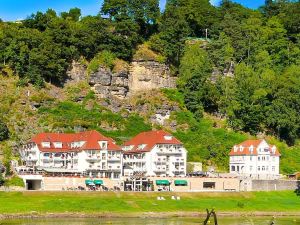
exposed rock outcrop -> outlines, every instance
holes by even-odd
[[[141,91],[145,91],[154,89],[167,88],[176,88],[176,78],[171,76],[169,67],[163,64],[153,61],[134,61],[129,65],[129,70],[125,70],[115,73],[108,69],[101,66],[96,72],[91,74],[89,79],[89,83],[92,87],[96,94],[101,98],[111,98],[116,97],[120,99],[124,99],[137,93]]]
[[[135,61],[131,63],[130,69],[129,84],[130,94],[132,95],[140,91],[141,91],[164,88],[176,88],[176,78],[171,76],[169,67],[164,64],[154,61]]]
[[[107,98],[116,97],[122,99],[126,98],[129,90],[128,81],[128,75],[129,75],[127,71],[122,71],[117,73],[113,73],[110,69],[105,69],[107,68],[100,67],[97,72],[91,74],[89,79],[89,83],[96,94],[97,95],[101,98]]]
[[[87,67],[78,62],[74,61],[73,61],[70,69],[67,73],[67,79],[66,83],[73,83],[85,80],[87,80]]]

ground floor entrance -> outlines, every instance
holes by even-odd
[[[42,180],[26,180],[26,190],[41,190],[42,186]]]
[[[153,191],[154,189],[153,181],[150,180],[146,178],[138,178],[136,179],[128,179],[124,181],[124,191]]]

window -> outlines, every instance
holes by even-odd
[[[258,161],[260,161],[260,157],[258,155]]]
[[[215,189],[215,182],[203,182],[203,188],[206,189]]]
[[[252,156],[250,156],[250,161],[252,161]]]
[[[50,148],[50,142],[42,142],[42,147],[45,148]]]
[[[107,145],[108,145],[107,141],[101,141],[99,142],[101,149],[107,149]]]
[[[57,148],[62,148],[62,142],[54,142],[54,147]]]
[[[231,166],[231,171],[235,171],[235,166]]]
[[[275,169],[275,166],[272,166],[272,170],[274,173]]]
[[[260,171],[260,166],[258,166],[258,171]]]
[[[265,171],[265,166],[262,166],[262,171]]]

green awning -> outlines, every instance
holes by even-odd
[[[167,180],[156,180],[156,185],[170,185],[170,182]]]
[[[189,183],[185,180],[175,180],[174,183],[176,185],[182,185],[187,186],[188,184]]]
[[[94,184],[97,185],[103,185],[103,180],[94,180]]]
[[[85,180],[85,184],[88,185],[94,184],[95,183],[91,180]]]

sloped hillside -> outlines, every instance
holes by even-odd
[[[183,95],[176,89],[166,89],[141,92],[127,99],[117,103],[107,99],[98,99],[86,81],[80,81],[67,84],[63,89],[47,84],[45,88],[38,89],[30,85],[25,87],[19,86],[17,77],[1,76],[0,83],[0,106],[2,119],[8,126],[10,133],[10,138],[6,141],[1,142],[2,161],[7,165],[9,160],[18,158],[17,147],[27,141],[33,134],[44,131],[55,132],[74,132],[84,129],[95,129],[116,139],[119,144],[142,131],[162,128],[171,132],[183,142],[188,150],[189,161],[201,161],[206,166],[217,166],[219,170],[226,171],[228,163],[228,152],[233,145],[251,137],[244,133],[235,132],[225,127],[226,122],[206,114],[203,119],[197,121],[191,112],[186,109],[183,103]],[[291,148],[271,137],[267,137],[268,141],[277,144],[282,153],[282,161],[281,168],[282,172],[292,172],[300,169],[299,162],[300,157],[298,145]]]

